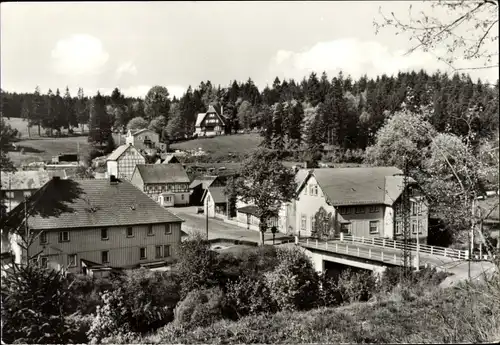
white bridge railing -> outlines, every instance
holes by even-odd
[[[405,246],[404,242],[400,241],[382,238],[371,238],[359,237],[350,235],[340,234],[340,236],[329,241],[331,242],[312,239],[302,239],[298,241],[307,245],[317,245],[321,244],[321,247],[329,247],[331,251],[336,241],[341,243],[350,244],[362,244],[370,246],[395,249],[402,250]],[[411,251],[450,258],[462,260],[468,259],[469,255],[468,250],[461,250],[443,247],[410,243],[406,245]],[[352,256],[356,254],[351,251]]]

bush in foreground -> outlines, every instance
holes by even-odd
[[[279,263],[273,271],[266,274],[267,285],[271,295],[280,310],[301,310],[311,308],[316,304],[319,294],[319,278],[310,260],[304,253],[297,249],[280,248],[277,252],[277,259]]]
[[[218,288],[213,288],[211,289],[191,291],[184,300],[179,303],[175,310],[175,323],[187,328],[191,328],[207,326],[223,318],[224,306],[224,293]]]

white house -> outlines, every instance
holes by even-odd
[[[222,108],[221,110],[221,114],[218,113],[212,105],[210,105],[206,113],[198,113],[195,125],[195,135],[202,136],[214,136],[221,135],[225,134],[225,123],[222,117]]]
[[[159,135],[155,131],[148,129],[141,129],[136,131],[128,130],[126,137],[126,143],[135,146],[138,150],[142,150],[146,151],[154,149],[160,149],[160,151],[166,151],[166,144],[160,143],[160,139]]]
[[[298,188],[295,204],[296,223],[295,232],[301,236],[311,236],[312,230],[318,227],[316,215],[321,208],[329,224],[322,224],[334,235],[342,232],[362,237],[402,238],[401,199],[403,188],[403,180],[402,171],[394,167],[376,167],[374,168],[332,168],[311,170]],[[418,235],[422,242],[426,241],[428,234],[428,210],[414,180],[409,178],[411,193],[411,205],[410,226],[413,239]]]

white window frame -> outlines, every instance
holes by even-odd
[[[157,245],[156,247],[155,245],[155,258],[160,258],[164,257],[162,256],[163,252],[162,254],[163,249],[161,245]]]
[[[134,237],[133,227],[132,226],[128,226],[126,229],[126,237],[130,238],[133,237]],[[129,234],[129,228],[131,231],[130,230],[131,234]]]
[[[40,259],[40,266],[44,268],[47,268],[48,266],[48,258],[44,256],[41,256]]]
[[[412,220],[411,225],[412,234],[417,234],[418,232],[418,222],[416,220]]]
[[[70,242],[70,238],[69,231],[60,231],[59,234],[59,241],[60,243],[65,242]],[[64,239],[64,234],[67,234],[67,239]]]
[[[26,197],[30,197],[32,194],[32,192],[30,191],[23,191],[23,196]]]
[[[401,221],[396,221],[395,228],[396,226],[395,233],[398,235],[403,233],[402,229],[403,227],[403,222]]]
[[[303,214],[301,216],[301,230],[302,230],[306,231],[307,229],[307,215]]]
[[[370,206],[369,212],[372,213],[378,213],[379,211],[379,206],[377,205],[372,205],[374,206]]]
[[[171,256],[171,245],[167,244],[169,245],[163,245],[163,250],[162,255],[165,259],[166,258]]]
[[[369,233],[372,234],[379,234],[380,232],[379,226],[380,222],[381,221],[376,220],[374,221],[370,221],[369,224]],[[375,224],[376,231],[372,231],[372,224]]]
[[[6,194],[5,195],[7,199],[14,199],[15,193],[12,191],[8,191],[4,193]]]
[[[169,224],[165,224],[165,234],[167,235],[171,235],[172,233],[172,224],[168,223]]]
[[[423,232],[423,223],[420,219],[420,222],[419,220],[417,226],[418,230],[418,234],[422,234]]]

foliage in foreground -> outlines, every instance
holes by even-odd
[[[416,343],[429,343],[494,342],[500,340],[500,284],[497,276],[495,281],[490,281],[489,285],[465,284],[445,290],[433,289],[417,298],[409,299],[403,297],[395,298],[399,293],[395,291],[390,301],[386,300],[372,303],[356,303],[342,308],[322,308],[304,312],[282,312],[272,315],[264,314],[244,318],[236,322],[223,320],[208,327],[194,329],[187,332],[178,325],[170,324],[154,334],[143,337],[135,336],[104,339],[104,343],[224,343]]]

